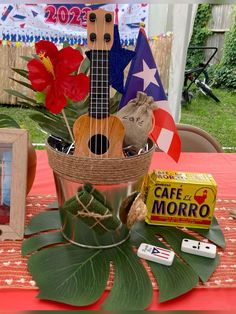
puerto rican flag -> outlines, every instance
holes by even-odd
[[[153,56],[147,38],[145,31],[141,27],[138,37],[135,51],[136,55],[132,60],[125,86],[123,95],[120,104],[120,109],[127,104],[129,100],[136,98],[137,91],[144,91],[148,96],[152,96],[156,102],[158,108],[153,112],[154,118],[153,129],[149,136],[151,137],[160,149],[169,155],[177,162],[179,158],[181,150],[181,143],[174,120],[171,114],[168,103]]]
[[[160,258],[167,259],[169,259],[170,255],[171,257],[171,252],[172,251],[168,250],[158,247],[153,247],[151,254]]]

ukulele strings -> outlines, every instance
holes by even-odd
[[[106,141],[107,147],[106,156],[108,159],[109,155],[109,141],[108,143],[109,136],[108,131],[109,133],[108,125],[109,127],[109,100],[110,102],[109,95],[109,61],[109,52],[107,42],[106,43],[106,82],[106,117],[106,131],[107,143]]]
[[[103,55],[105,47],[104,43],[104,39],[103,37],[102,44],[102,49],[100,59],[101,82],[100,83],[100,119],[100,130],[101,138],[100,145],[101,153],[103,149],[102,144],[103,140],[102,135],[103,133],[102,126],[104,119],[103,114],[104,98],[103,100],[104,84],[104,70],[103,66],[104,58],[103,60],[104,54]],[[105,34],[105,22],[103,19],[103,34]],[[102,157],[102,152],[100,155],[100,160]]]
[[[98,119],[99,117],[100,129],[100,153],[101,151],[100,158],[102,158],[104,154],[102,154],[103,149],[103,145],[107,145],[106,148],[106,154],[107,159],[109,155],[108,143],[109,123],[108,119],[109,113],[109,82],[107,81],[109,77],[109,65],[108,67],[109,60],[108,47],[107,43],[103,38],[102,46],[102,50],[100,55],[99,52],[98,47],[96,47],[96,41],[93,42],[91,54],[91,89],[90,98],[91,96],[90,105],[90,138],[95,135],[95,144],[94,151],[97,158],[98,146]],[[97,19],[95,25],[95,33],[98,34],[98,30]],[[103,26],[103,34],[105,34],[106,23],[104,19]],[[94,116],[95,118],[95,134],[92,133],[94,122]],[[92,157],[92,151],[90,148],[89,153],[89,157]],[[103,133],[105,134],[106,140],[104,140]],[[99,83],[99,74],[101,79],[100,84]],[[100,68],[99,65],[99,60],[100,62]],[[104,123],[104,118],[105,120],[105,126]],[[94,49],[97,48],[97,50]],[[103,102],[106,101],[106,103]]]
[[[90,129],[89,133],[90,143],[89,156],[91,159],[92,155],[92,149],[94,151],[93,155],[97,156],[96,155],[97,147],[97,128],[98,130],[97,121],[97,65],[98,55],[97,57],[98,51],[94,49],[96,49],[96,41],[94,41],[92,45],[91,56],[91,68],[90,73],[91,77],[90,82],[91,86],[90,87],[91,92],[90,93],[90,120],[89,118]],[[97,23],[95,20],[95,32],[97,35]],[[94,132],[92,132],[94,124],[94,119],[95,121],[95,134],[92,134]],[[91,139],[93,135],[95,135],[95,144]],[[93,149],[92,145],[94,144],[95,145],[94,149]],[[94,113],[95,115],[95,120],[94,117]]]
[[[105,132],[107,140],[106,145],[107,143],[106,157],[109,158],[109,122],[110,124],[109,116],[109,112],[110,94],[109,76],[109,50],[107,42],[105,42],[106,48],[106,52],[105,50],[106,56],[106,85],[105,89],[106,99],[106,116]],[[113,25],[112,27],[114,27]]]
[[[107,81],[108,77],[108,64],[107,43],[103,38],[102,45],[102,49],[100,57],[100,72],[101,82],[99,96],[100,100],[99,105],[100,105],[99,109],[100,117],[100,125],[101,133],[100,131],[101,137],[100,145],[101,153],[106,147],[105,155],[108,159],[108,119],[107,115],[108,115],[107,109],[108,111],[108,107],[107,100],[109,103],[108,94],[108,90],[109,86]],[[106,23],[104,18],[103,25],[103,34],[107,33],[106,32]],[[104,154],[100,153],[100,158],[104,158]],[[104,133],[105,137],[104,139],[103,135]],[[104,122],[105,120],[105,124],[104,126]]]
[[[94,51],[95,55],[96,64],[95,67],[95,100],[95,151],[94,149],[95,153],[96,157],[97,157],[98,147],[98,140],[97,142],[98,134],[98,57],[99,53],[98,51],[98,47],[96,47],[97,49],[95,53]],[[97,20],[96,18],[95,27],[95,33],[98,34]],[[96,42],[98,42],[97,39]]]
[[[104,39],[103,41],[102,58],[102,68],[103,80],[101,97],[103,98],[101,102],[102,104],[102,120],[104,124],[104,118],[105,120],[105,132],[106,138],[108,141],[108,124],[107,113],[103,111],[105,106],[106,111],[107,109],[107,103],[105,105],[104,102],[105,101],[107,102],[107,69],[107,61],[108,63],[107,56],[107,43]],[[106,23],[104,19],[103,28],[103,34],[105,34],[106,28],[105,30]],[[108,157],[108,149],[106,149],[106,157]],[[101,150],[102,148],[102,140],[101,142]],[[105,92],[106,94],[105,99],[104,98]],[[104,53],[105,55],[105,61],[104,60]],[[105,143],[107,146],[107,142],[106,140]],[[104,66],[103,68],[104,63],[105,62],[105,68]],[[102,122],[101,124],[101,129],[102,129]],[[101,130],[101,134],[102,134],[102,130]],[[103,51],[106,50],[105,52]],[[105,81],[104,79],[105,76]]]
[[[89,117],[90,115],[89,122],[89,136],[91,142],[92,130],[92,119],[93,103],[93,70],[94,66],[93,49],[91,52],[91,60],[90,77],[90,108]],[[89,158],[93,157],[92,156],[91,151],[91,146],[90,144],[89,154]],[[93,44],[94,46],[94,43]]]

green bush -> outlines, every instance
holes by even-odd
[[[212,5],[210,4],[200,4],[198,7],[197,13],[195,18],[192,37],[191,36],[190,46],[204,46],[206,43],[208,37],[212,32],[208,30],[208,29],[207,25],[212,15]],[[187,55],[187,62],[186,67],[189,68],[198,67],[199,63],[203,62],[204,60],[204,50],[195,50],[189,49]]]
[[[235,8],[233,12],[233,22],[229,32],[226,34],[225,39],[223,54],[222,60],[221,61],[216,69],[215,74],[215,82],[217,86],[220,86],[230,88],[236,88],[236,5]]]

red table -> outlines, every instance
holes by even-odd
[[[236,199],[236,154],[202,153],[182,153],[178,165],[173,161],[164,153],[155,153],[151,167],[152,168],[178,170],[198,172],[204,172],[211,173],[214,177],[218,185],[218,198],[228,198]],[[204,288],[197,288],[183,296],[173,300],[160,304],[157,303],[158,291],[154,291],[152,303],[148,309],[153,310],[157,309],[160,310],[231,310],[236,309],[236,288],[216,288],[212,289]],[[105,292],[101,299],[91,306],[78,308],[53,302],[39,300],[36,298],[37,294],[37,290],[10,289],[0,289],[0,310],[71,310],[77,309],[84,310],[88,309],[95,310],[101,309],[101,303],[109,292]],[[55,194],[55,187],[53,181],[53,175],[48,165],[45,151],[37,151],[38,162],[37,165],[37,171],[34,185],[30,193],[33,195],[48,194]]]

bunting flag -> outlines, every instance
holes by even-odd
[[[143,21],[148,29],[149,4],[144,5],[140,3],[136,4],[118,4],[108,3],[100,4],[66,3],[70,1],[65,1],[65,3],[60,3],[49,4],[45,3],[31,4],[26,4],[22,3],[16,4],[0,4],[0,40],[8,42],[18,42],[30,44],[42,40],[49,40],[58,45],[62,44],[66,41],[71,45],[86,45],[87,39],[87,13],[100,7],[109,11],[115,11],[116,22],[119,22],[120,36],[122,45],[134,45],[136,40],[139,29],[139,22]]]
[[[136,54],[132,60],[125,86],[123,95],[120,104],[120,108],[126,105],[128,101],[135,98],[138,91],[143,91],[149,96],[153,97],[158,106],[158,109],[154,110],[154,125],[150,136],[161,150],[165,152],[173,158],[177,162],[179,158],[181,150],[181,142],[176,127],[175,123],[170,111],[167,100],[153,56],[144,30],[140,29],[135,50]]]

